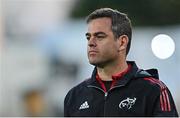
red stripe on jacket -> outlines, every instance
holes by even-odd
[[[158,84],[159,85],[161,89],[160,98],[160,102],[161,110],[164,111],[171,111],[171,107],[169,99],[169,96],[167,92],[167,88],[165,84],[164,84],[160,81],[154,78],[150,77],[151,78],[144,78],[144,80],[147,80],[154,84]]]

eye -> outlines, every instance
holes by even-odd
[[[86,33],[85,35],[87,40],[89,41],[91,36],[89,33]]]
[[[106,35],[98,35],[95,37],[99,40],[103,40],[102,39],[106,38]]]
[[[90,40],[90,36],[86,35],[86,39],[89,41]]]
[[[98,35],[97,38],[105,38],[105,36],[103,35]]]

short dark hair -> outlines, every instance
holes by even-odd
[[[114,35],[116,39],[120,37],[122,35],[127,35],[129,40],[126,51],[126,55],[127,55],[130,49],[131,41],[132,33],[131,22],[127,15],[124,13],[122,13],[116,10],[114,10],[110,8],[101,8],[99,9],[98,9],[93,12],[89,15],[88,16],[86,22],[87,20],[87,24],[88,23],[93,20],[99,18],[107,17],[111,19],[112,23],[112,27],[111,28]]]

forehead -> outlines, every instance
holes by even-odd
[[[88,32],[94,33],[92,32],[97,32],[101,31],[102,32],[106,32],[111,31],[111,25],[112,27],[111,23],[112,25],[111,20],[112,19],[106,17],[100,18],[94,19],[88,23]]]

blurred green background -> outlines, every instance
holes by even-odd
[[[180,23],[180,12],[179,14],[180,8],[180,1],[178,0],[165,0],[167,1],[161,0],[97,0],[93,1],[87,0],[78,0],[73,8],[71,13],[70,14],[71,17],[75,19],[83,18],[87,16],[87,14],[88,14],[96,9],[103,7],[110,7],[117,10],[122,11],[127,14],[133,22],[133,25],[136,26],[154,26],[171,25],[175,25]]]

